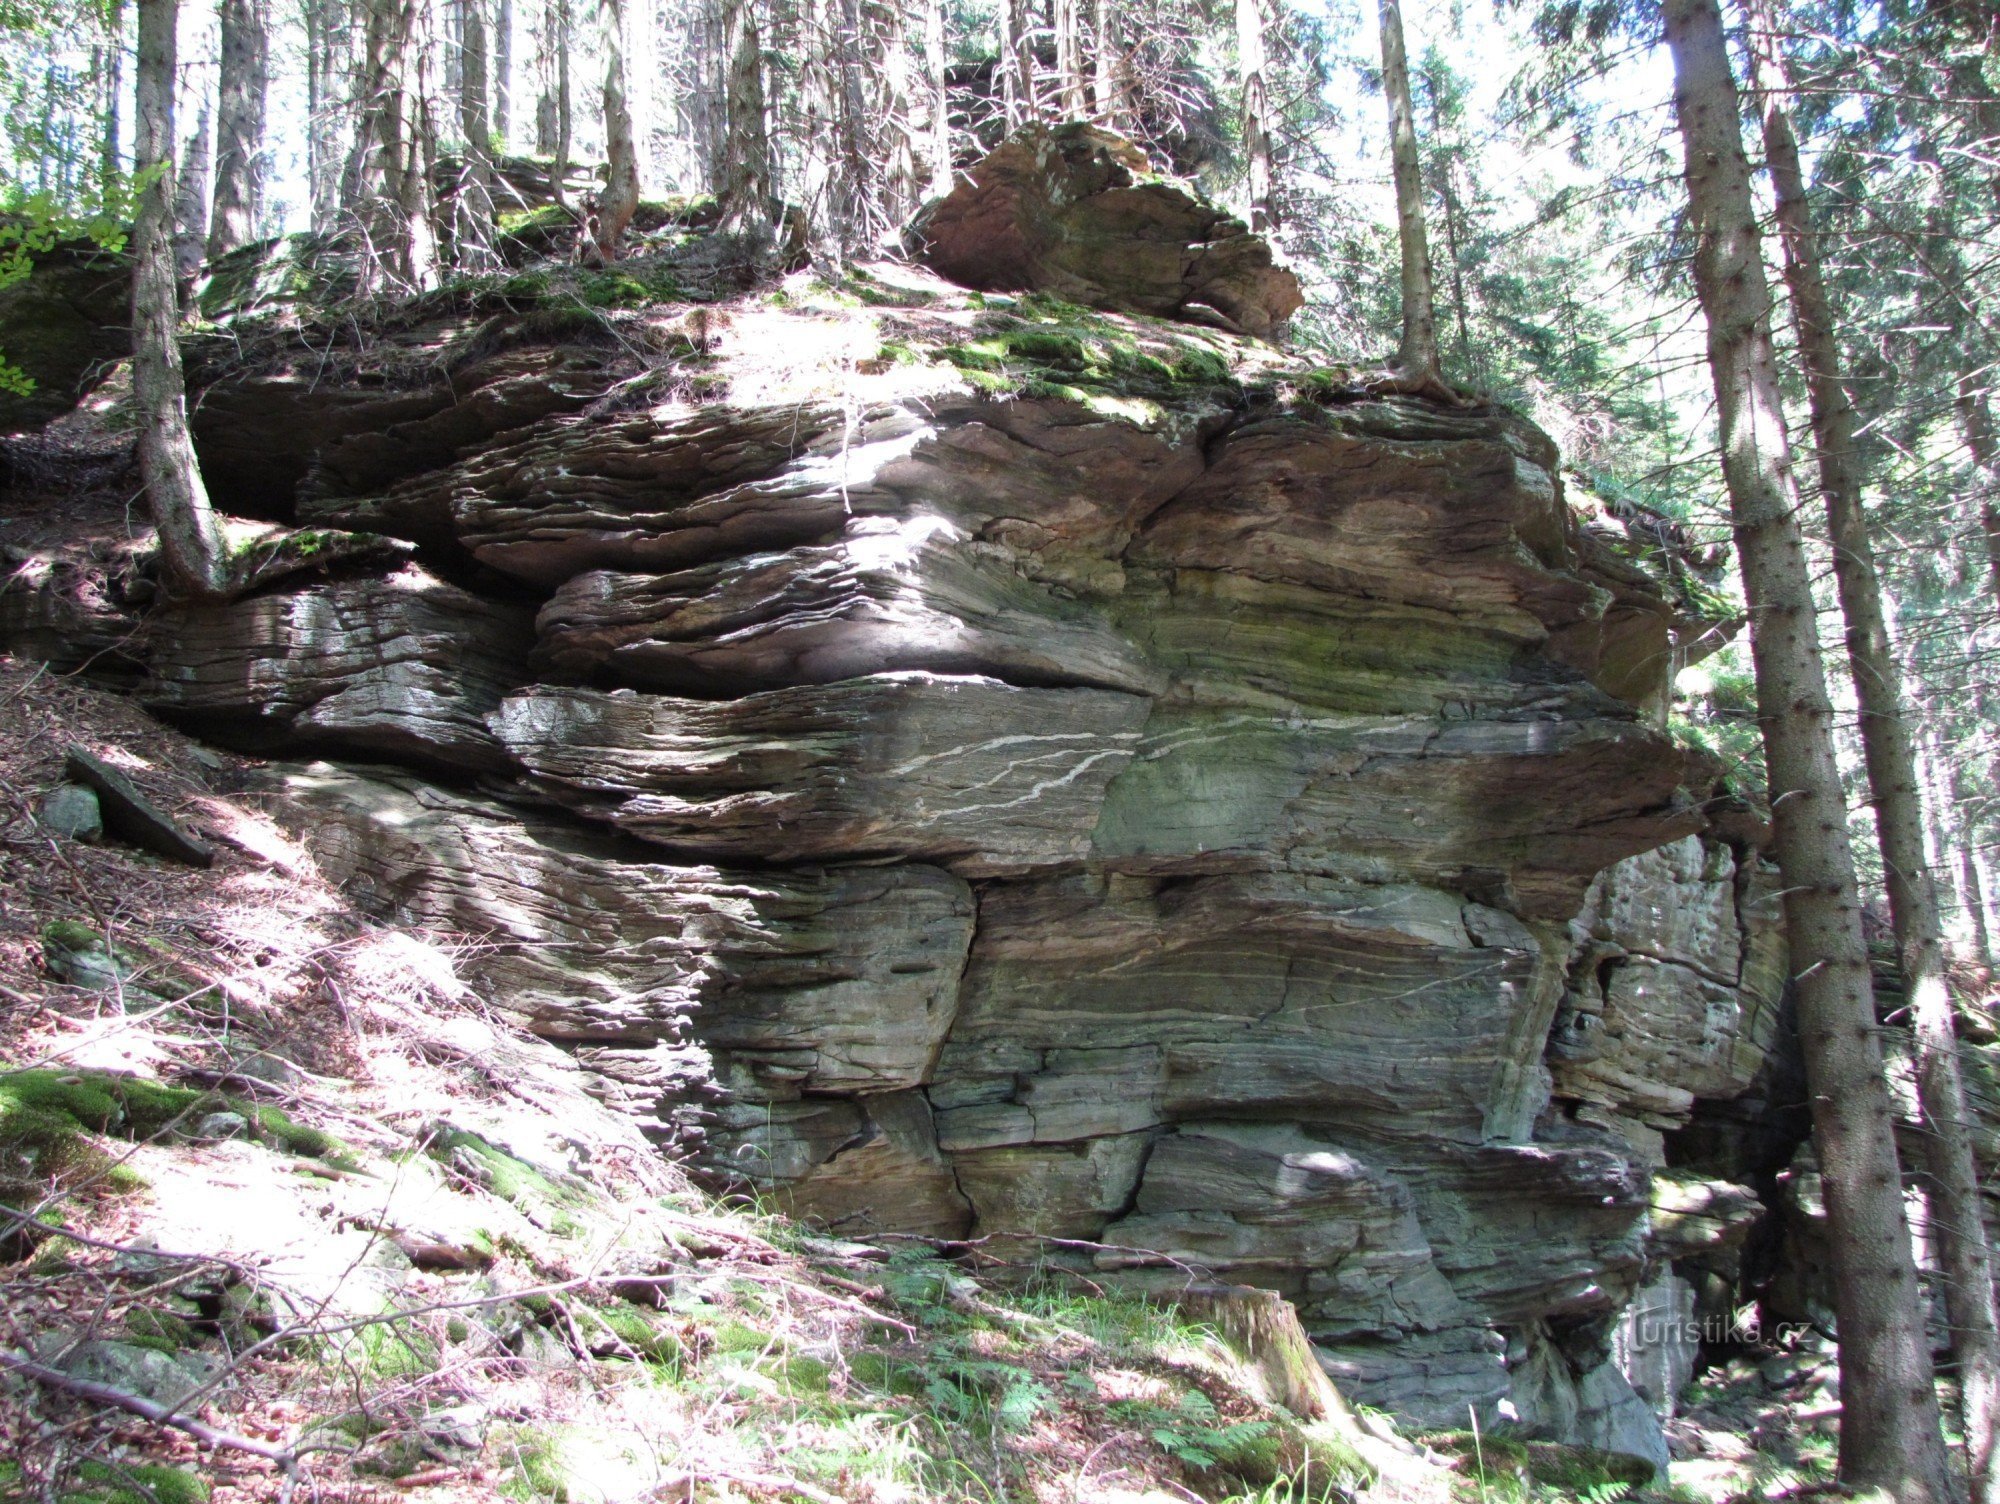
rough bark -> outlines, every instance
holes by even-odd
[[[354,150],[347,171],[343,200],[363,234],[365,281],[387,276],[413,286],[428,283],[434,270],[434,251],[427,212],[428,184],[420,170],[421,105],[408,85],[418,7],[414,0],[369,0]]]
[[[876,108],[866,117],[879,122],[876,150],[871,154],[878,176],[880,206],[889,224],[900,223],[921,204],[929,174],[921,163],[925,154],[928,109],[918,107],[919,97],[928,98],[928,90],[921,90],[899,3],[864,5],[862,12],[868,35],[862,55],[868,59],[874,76]]]
[[[1442,377],[1437,345],[1433,271],[1426,230],[1400,0],[1379,0],[1384,89],[1389,108],[1392,161],[1401,252],[1402,333],[1392,383],[1399,388],[1454,400]]]
[[[513,41],[514,19],[513,0],[498,0],[495,12],[493,53],[493,130],[495,139],[504,153],[511,139]]]
[[[740,233],[769,230],[771,222],[771,152],[766,126],[766,105],[762,66],[762,47],[755,0],[723,0],[722,13],[727,70],[725,95],[724,176],[720,198],[723,228]]]
[[[458,187],[455,220],[456,255],[459,266],[483,267],[493,261],[494,208],[492,198],[491,123],[488,111],[488,40],[482,0],[461,0],[460,29],[461,38],[460,125],[464,143],[463,175]]]
[[[184,300],[190,298],[204,263],[209,221],[209,112],[205,99],[198,107],[195,122],[187,137],[176,180],[176,190],[173,202],[173,252],[177,280]]]
[[[1070,120],[1087,119],[1087,110],[1079,0],[1053,0],[1058,100],[1061,118]]]
[[[605,71],[603,90],[603,112],[607,157],[607,177],[586,220],[586,256],[607,263],[617,260],[620,242],[637,208],[640,190],[636,146],[628,98],[624,56],[624,0],[599,0],[598,12]]]
[[[1977,842],[1969,834],[1962,836],[1960,856],[1967,905],[1970,912],[1979,958],[1990,970],[1995,966],[1996,950],[1994,937],[2000,930],[1990,904],[1994,888],[1990,869]]]
[[[930,194],[938,198],[950,192],[953,180],[952,141],[949,108],[944,0],[926,0],[924,41],[926,80],[929,96],[929,134]]]
[[[345,136],[347,111],[341,87],[350,63],[348,15],[341,0],[311,0],[304,8],[308,58],[306,74],[309,128],[307,135],[307,166],[314,230],[325,231],[335,220],[343,187],[343,166],[337,143]]]
[[[137,448],[143,481],[158,529],[162,557],[173,589],[199,598],[220,595],[226,582],[226,545],[202,481],[187,428],[184,380],[176,336],[179,312],[171,234],[175,188],[172,152],[177,0],[137,0],[139,26],[135,114],[135,167],[142,175],[158,168],[142,191],[134,232],[133,333],[133,397],[138,426]]]
[[[1276,225],[1274,197],[1263,19],[1257,0],[1235,0],[1235,18],[1239,67],[1242,83],[1241,130],[1246,169],[1250,227],[1254,233],[1269,233]]]
[[[1273,1291],[1244,1285],[1196,1285],[1175,1301],[1183,1318],[1212,1326],[1221,1338],[1243,1358],[1270,1400],[1308,1421],[1330,1420],[1350,1434],[1359,1429],[1356,1418],[1320,1365],[1294,1305]]]
[[[864,92],[864,75],[871,65],[862,52],[861,0],[834,0],[828,11],[837,26],[834,74],[839,145],[832,213],[836,241],[843,264],[872,238],[871,210],[878,204],[870,190],[875,178],[875,157],[866,138],[869,113]]]
[[[1714,0],[1668,0],[1664,25],[1676,75],[1675,108],[1684,145],[1697,294],[1705,316],[1721,434],[1722,456],[1748,604],[1774,821],[1818,1159],[1824,1177],[1841,1366],[1840,1477],[1849,1486],[1882,1488],[1903,1504],[1936,1504],[1953,1496],[1901,1190],[1891,1104],[1876,1033],[1873,998],[1807,563],[1800,533],[1770,333],[1771,307],[1722,19]]]
[[[1003,106],[1006,126],[1009,134],[1026,121],[1040,118],[1035,86],[1033,57],[1030,45],[1028,17],[1022,0],[1000,0],[997,11]]]
[[[1802,366],[1805,372],[1819,477],[1860,714],[1860,729],[1892,919],[1910,1007],[1932,1208],[1953,1355],[1959,1371],[1972,1496],[1980,1504],[1999,1504],[2000,1342],[1980,1192],[1960,1071],[1937,898],[1924,843],[1924,812],[1915,751],[1862,500],[1856,445],[1857,418],[1846,390],[1830,300],[1822,274],[1799,149],[1787,108],[1790,84],[1770,0],[1749,0],[1751,83],[1756,92]]]
[[[1093,22],[1095,48],[1092,78],[1092,120],[1115,131],[1125,131],[1118,72],[1123,53],[1117,15],[1108,0],[1095,0]]]
[[[211,261],[256,238],[262,205],[264,139],[268,77],[268,50],[265,0],[222,0],[216,158],[212,216],[207,251]]]
[[[556,71],[554,147],[555,159],[555,200],[562,204],[572,149],[574,120],[570,65],[572,22],[571,0],[555,0],[555,57]]]
[[[2000,442],[1983,379],[1967,372],[1959,378],[1955,402],[1965,440],[1975,468],[1978,485],[1978,512],[1983,545],[1996,599],[2000,599]]]
[[[412,65],[408,80],[409,155],[399,183],[398,209],[409,230],[409,280],[419,288],[436,284],[441,272],[440,223],[436,189],[440,133],[441,92],[432,82],[444,73],[435,25],[436,17],[429,0],[414,0],[410,56]]]

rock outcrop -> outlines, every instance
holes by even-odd
[[[1656,714],[1679,655],[1704,632],[1668,586],[1574,523],[1548,439],[1511,414],[1345,392],[1262,346],[1190,327],[928,292],[895,314],[895,357],[840,360],[817,394],[753,400],[748,335],[702,367],[716,401],[638,375],[606,346],[483,333],[450,382],[414,371],[332,399],[309,385],[300,352],[211,376],[204,458],[260,506],[412,540],[421,560],[388,574],[352,563],[224,607],[168,612],[151,626],[149,700],[184,723],[289,757],[357,756],[406,769],[279,764],[262,781],[333,872],[384,909],[484,941],[470,961],[493,998],[554,1041],[658,1139],[834,1229],[992,1238],[1162,1292],[1198,1275],[1284,1291],[1349,1393],[1432,1425],[1502,1418],[1652,1456],[1660,1434],[1627,1374],[1657,1388],[1674,1360],[1620,1316],[1636,1296],[1674,1312],[1742,1237],[1738,1187],[1667,1166],[1669,1141],[1701,1107],[1750,1089],[1774,1032],[1783,964],[1757,854],[1709,825],[1715,768],[1671,739]],[[1115,280],[1053,284],[1066,296],[1179,312],[1206,301],[1241,327],[1270,327],[1296,296],[1213,219]],[[1182,208],[1086,131],[1019,145],[1104,179],[1073,194],[1040,264],[1098,276],[1098,234],[1149,245]],[[825,333],[801,311],[757,336]]]
[[[83,240],[65,240],[31,256],[33,273],[0,289],[0,358],[26,376],[33,385],[27,392],[0,391],[0,435],[39,425],[72,409],[92,379],[130,351],[131,260]]]
[[[1304,302],[1296,277],[1274,264],[1268,244],[1230,216],[1155,177],[1142,150],[1097,126],[1071,123],[1022,131],[986,157],[945,198],[927,207],[909,234],[924,259],[943,275],[966,286],[991,290],[1040,290],[1085,305],[1180,318],[1204,311],[1235,331],[1263,337],[1277,333]]]

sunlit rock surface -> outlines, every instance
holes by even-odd
[[[1269,336],[1304,303],[1296,277],[1273,264],[1268,244],[1229,216],[1169,183],[1154,180],[1145,156],[1129,142],[1097,127],[1075,123],[1022,131],[969,170],[951,194],[927,209],[911,233],[925,259],[943,275],[977,289],[1038,289],[1090,305],[1178,317],[1204,309],[1244,333]]]
[[[485,599],[409,565],[387,577],[351,579],[261,595],[222,606],[177,604],[155,620],[149,660],[154,671],[140,693],[151,708],[216,738],[259,750],[317,747],[433,765],[497,768],[505,761],[485,719],[524,672],[523,657],[532,639],[531,617],[521,606]]]

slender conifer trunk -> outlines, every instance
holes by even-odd
[[[1860,730],[1892,918],[1910,1006],[1932,1211],[1952,1347],[1958,1370],[1974,1504],[2000,1504],[1996,1427],[2000,1427],[2000,1345],[1989,1256],[1945,969],[1942,927],[1924,839],[1924,813],[1916,757],[1861,496],[1854,411],[1845,388],[1831,305],[1822,275],[1799,150],[1786,106],[1790,85],[1770,0],[1747,0],[1753,89],[1760,98],[1763,136],[1816,443],[1818,471],[1860,713]]]
[[[265,0],[222,0],[215,179],[207,254],[211,261],[255,239],[262,207],[263,156],[268,80],[268,47]]]
[[[740,233],[760,233],[771,228],[772,169],[763,74],[763,51],[755,0],[723,0],[722,12],[726,69],[723,182],[719,193],[723,228]]]
[[[1402,335],[1391,384],[1396,388],[1450,401],[1456,398],[1443,381],[1437,342],[1433,267],[1429,250],[1400,0],[1380,0],[1379,10],[1384,88],[1390,116],[1392,164],[1401,252]]]
[[[1740,128],[1740,106],[1716,0],[1666,0],[1665,27],[1676,75],[1676,111],[1684,144],[1697,295],[1705,316],[1727,486],[1751,619],[1753,656],[1813,1119],[1815,1147],[1825,1188],[1841,1371],[1840,1475],[1847,1485],[1885,1489],[1900,1504],[1942,1504],[1953,1497],[1902,1194],[1893,1112],[1882,1060],[1807,561],[1797,522],[1789,451],[1770,336],[1770,299]]]
[[[1242,89],[1241,130],[1246,169],[1250,228],[1257,233],[1267,233],[1276,227],[1264,28],[1259,0],[1234,0],[1237,47]]]
[[[594,259],[607,263],[617,259],[622,238],[638,205],[640,188],[633,125],[628,103],[625,64],[624,0],[598,0],[601,44],[604,60],[603,110],[607,157],[607,175],[588,220],[588,251]]]
[[[184,379],[177,338],[180,319],[173,244],[173,206],[176,194],[173,154],[177,0],[137,0],[138,27],[134,146],[135,168],[144,182],[134,229],[133,336],[133,401],[138,422],[137,451],[142,479],[155,520],[169,586],[176,592],[199,598],[222,595],[227,577],[225,540],[205,489],[188,431]]]

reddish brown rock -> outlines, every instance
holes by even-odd
[[[1219,322],[1238,332],[1264,337],[1276,336],[1305,300],[1294,274],[1275,265],[1269,245],[1228,214],[1153,176],[1143,153],[1132,143],[1092,125],[1076,123],[1025,129],[974,166],[951,194],[928,209],[912,231],[923,257],[937,272],[964,285],[987,290],[1041,291],[1094,307]]]

